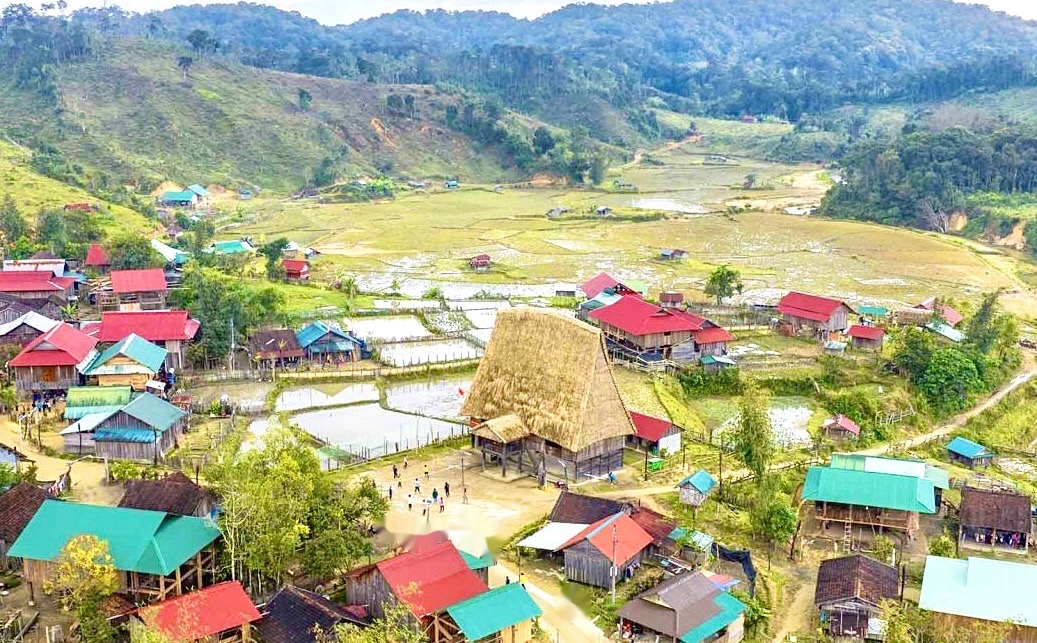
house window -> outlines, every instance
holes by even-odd
[[[58,378],[57,371],[57,367],[51,366],[49,367],[41,367],[40,374],[40,382],[56,382]]]

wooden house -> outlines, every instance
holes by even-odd
[[[18,473],[22,472],[23,464],[31,465],[34,461],[15,447],[0,443],[0,466],[5,466],[10,468],[13,472]]]
[[[113,305],[118,311],[141,311],[162,310],[166,308],[166,298],[168,287],[163,270],[159,268],[135,270],[112,270],[110,276],[114,301],[99,301],[99,306],[104,310],[111,309]]]
[[[332,326],[320,321],[316,321],[309,324],[296,333],[297,342],[307,359],[321,361],[359,361],[365,348],[364,343],[348,332],[336,326]]]
[[[38,305],[51,303],[49,299],[25,302],[9,294],[4,293],[0,293],[0,323],[6,324],[19,318],[30,312],[36,312],[48,318],[55,319],[60,318],[60,310],[61,306],[54,302],[53,309],[53,315],[49,314]]]
[[[683,307],[684,303],[684,293],[677,291],[664,291],[660,293],[660,306],[664,308],[673,309],[677,309]]]
[[[248,350],[253,361],[260,363],[265,363],[272,366],[293,364],[306,355],[299,343],[296,333],[288,329],[270,329],[256,331],[249,337]]]
[[[931,480],[887,473],[830,467],[811,467],[808,471],[802,494],[803,501],[813,501],[815,517],[825,529],[831,523],[864,527],[868,529],[881,528],[901,531],[912,537],[920,526],[919,514],[936,514],[938,506],[935,500],[935,487]]]
[[[703,469],[699,470],[680,481],[676,486],[679,490],[679,495],[681,503],[699,507],[704,502],[716,485],[716,481],[708,472]]]
[[[34,311],[30,311],[15,319],[0,325],[0,345],[23,347],[51,329],[60,322],[44,316]]]
[[[209,490],[197,484],[180,471],[155,480],[133,480],[128,483],[126,490],[118,505],[120,507],[164,512],[173,515],[207,517],[212,515],[216,507],[216,499]]]
[[[406,607],[415,626],[421,629],[432,643],[448,643],[457,633],[457,627],[448,619],[447,608],[486,592],[489,588],[468,567],[452,543],[447,542],[420,553],[407,552],[352,571],[344,577],[344,587],[350,603],[365,607],[373,618],[382,618],[385,613],[384,607],[393,603],[401,604]]]
[[[182,594],[192,588],[199,588],[212,581],[216,571],[215,543],[222,535],[213,520],[169,515],[165,513],[87,504],[57,500],[45,500],[8,552],[8,556],[23,559],[23,577],[30,587],[30,596],[36,586],[51,579],[55,562],[70,539],[78,535],[89,534],[107,542],[119,582],[119,591],[129,594],[146,603]]]
[[[720,589],[702,572],[688,572],[667,578],[657,585],[638,594],[618,610],[621,640],[655,641],[662,643],[737,643],[743,639],[745,605],[725,591]]]
[[[446,608],[448,627],[452,624],[457,632],[455,640],[472,641],[492,641],[500,643],[528,643],[534,640],[534,620],[543,613],[523,586],[515,582],[501,586],[450,606]]]
[[[17,568],[21,562],[7,557],[7,552],[14,543],[42,505],[47,499],[47,493],[37,485],[26,482],[20,482],[4,492],[0,497],[0,566],[6,569]]]
[[[982,467],[989,466],[993,461],[995,454],[982,445],[960,436],[959,436],[950,441],[946,446],[950,459],[954,462],[960,463],[970,468]]]
[[[177,643],[249,643],[255,640],[252,624],[262,617],[239,581],[227,581],[173,597],[138,610],[130,626],[130,643],[150,641],[144,634],[145,630]]]
[[[881,603],[886,600],[899,600],[899,574],[896,568],[863,555],[858,554],[822,561],[818,571],[814,601],[823,628],[828,635],[837,640],[879,640],[883,639]]]
[[[832,453],[829,467],[918,478],[927,480],[932,483],[933,491],[933,503],[938,509],[942,504],[942,493],[950,487],[950,480],[948,472],[941,468],[916,459],[898,458],[851,453]]]
[[[839,300],[791,291],[779,301],[777,311],[791,328],[792,332],[797,333],[805,329],[811,331],[820,338],[827,338],[830,333],[843,331],[849,326],[849,316],[855,312],[849,305]]]
[[[163,311],[105,312],[101,314],[101,322],[83,326],[85,331],[95,336],[101,342],[119,342],[133,333],[165,349],[167,353],[165,365],[167,369],[182,369],[188,362],[186,352],[187,347],[197,334],[200,326],[198,321],[189,317],[188,311],[180,310],[161,310]]]
[[[188,190],[182,191],[167,191],[162,194],[158,201],[158,205],[168,207],[197,208],[198,204],[198,195]]]
[[[734,339],[730,333],[707,319],[685,311],[657,306],[637,297],[626,296],[612,304],[590,312],[589,317],[596,322],[613,345],[624,352],[628,351],[639,356],[649,355],[681,362],[695,362],[703,355],[724,355],[727,351],[728,343]]]
[[[402,544],[403,551],[414,553],[420,553],[427,551],[447,542],[452,542],[466,564],[484,583],[489,584],[489,569],[496,564],[496,560],[488,547],[485,538],[477,538],[467,532],[455,532],[449,533],[440,530],[424,534],[411,536],[405,539]]]
[[[959,541],[962,547],[982,550],[1026,554],[1032,531],[1031,497],[1005,490],[985,490],[965,486],[962,490],[962,496],[959,508]]]
[[[487,254],[480,254],[469,259],[469,267],[478,272],[483,272],[488,271],[491,265],[491,257]]]
[[[110,256],[105,248],[100,243],[92,243],[89,247],[83,264],[85,268],[91,269],[100,274],[107,274],[111,268],[112,264]]]
[[[132,390],[130,386],[82,386],[70,388],[66,394],[65,405],[63,416],[65,420],[77,420],[90,414],[105,414],[113,412],[129,403],[132,398]]]
[[[681,447],[681,428],[669,421],[631,411],[630,415],[635,431],[634,435],[627,438],[627,445],[657,454],[671,454],[679,452]]]
[[[132,399],[130,403],[113,412],[106,414],[93,414],[85,416],[61,432],[66,452],[77,453],[94,453],[98,456],[114,460],[158,461],[164,458],[166,453],[175,447],[184,430],[187,412],[149,393],[144,393]]]
[[[363,627],[368,624],[353,610],[333,602],[324,596],[289,584],[279,590],[267,603],[258,606],[262,618],[254,624],[260,639],[263,643],[323,643],[323,639],[318,640],[317,630],[324,634],[331,634],[337,625],[348,624]]]
[[[460,414],[471,418],[473,444],[482,451],[483,464],[499,463],[505,476],[509,462],[544,482],[549,472],[574,481],[622,469],[624,442],[635,431],[615,383],[601,331],[572,318],[549,310],[526,308],[501,310]]]
[[[8,366],[14,373],[16,392],[23,397],[36,393],[51,394],[63,392],[84,382],[83,371],[96,355],[95,347],[97,340],[65,323],[60,323],[29,343],[21,352],[8,362]]]
[[[840,414],[826,419],[821,426],[822,429],[828,437],[838,440],[853,439],[858,439],[860,435],[861,429],[852,419]]]
[[[305,283],[309,281],[310,273],[310,269],[309,262],[304,259],[294,259],[286,258],[281,260],[281,265],[285,272],[285,280],[293,282]]]
[[[996,639],[1008,643],[1032,643],[1037,640],[1037,605],[1032,598],[1037,591],[1037,566],[1028,564],[983,558],[953,559],[930,555],[926,558],[918,607],[932,615],[934,631],[945,633],[949,641],[955,633],[965,640],[982,628],[1004,627],[1006,631]]]
[[[5,271],[0,272],[0,293],[9,295],[21,301],[25,301],[54,299],[63,305],[73,296],[76,283],[75,277],[55,276],[52,272],[36,271]]]
[[[846,332],[852,346],[857,349],[868,350],[881,350],[884,338],[884,329],[872,326],[853,325]]]
[[[613,216],[614,212],[612,208],[607,206],[599,206],[595,208],[595,213],[597,217],[602,218],[609,218]]]
[[[560,548],[563,554],[565,571],[568,580],[599,587],[610,588],[613,576],[618,583],[629,579],[640,565],[647,548],[653,544],[654,539],[625,512],[620,511],[587,527]]]
[[[154,380],[157,374],[164,369],[167,351],[135,334],[131,335],[102,351],[85,367],[84,374],[90,382],[102,387],[116,387],[127,386],[136,391],[145,391],[149,381]]]
[[[688,255],[688,251],[681,249],[665,249],[660,252],[660,259],[664,261],[680,261],[686,259]]]

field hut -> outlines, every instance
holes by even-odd
[[[500,311],[492,334],[461,411],[471,420],[473,445],[482,451],[483,465],[498,461],[505,475],[510,460],[520,472],[535,473],[542,482],[550,471],[575,480],[603,475],[622,468],[625,438],[636,433],[614,380],[601,331],[572,318],[552,311],[527,308]]]
[[[835,440],[858,439],[860,435],[861,429],[852,419],[840,414],[827,419],[823,422],[821,427],[827,436]]]
[[[469,264],[470,268],[478,272],[484,272],[490,269],[491,263],[491,257],[487,254],[480,254],[470,259]]]
[[[814,602],[820,613],[820,620],[825,631],[832,637],[839,640],[846,639],[882,639],[881,604],[883,600],[896,600],[900,598],[898,570],[894,567],[860,554],[822,561],[818,571]]]
[[[993,461],[995,454],[982,445],[960,436],[959,436],[950,441],[946,446],[950,459],[954,462],[960,463],[970,468],[982,467],[989,466]]]
[[[677,291],[663,291],[660,295],[660,306],[663,308],[679,308],[683,306],[684,302],[684,293]]]
[[[716,481],[705,469],[701,469],[681,480],[676,486],[679,490],[680,500],[682,504],[689,504],[695,507],[699,507],[706,499],[712,490],[716,485]]]
[[[884,337],[884,330],[873,326],[853,325],[847,331],[847,335],[853,348],[865,350],[881,350]]]
[[[137,510],[46,499],[7,553],[11,557],[23,559],[23,579],[30,584],[30,597],[36,585],[51,580],[55,560],[69,540],[77,535],[88,534],[107,542],[118,577],[120,591],[131,594],[146,603],[182,594],[187,587],[201,587],[215,575],[215,543],[222,535],[212,520],[191,517],[173,516],[160,512]]]
[[[145,391],[149,382],[155,379],[157,374],[163,369],[168,353],[165,349],[134,334],[132,334],[106,349],[96,356],[84,370],[84,375],[100,387],[122,387],[127,386],[136,391]]]
[[[987,490],[968,487],[963,487],[959,510],[959,541],[963,547],[986,550],[993,552],[1011,552],[1025,555],[1028,549],[1032,528],[1031,500],[1029,496],[1002,490]]]
[[[143,635],[144,628],[161,636],[166,640],[181,643],[249,643],[254,640],[252,624],[262,617],[239,581],[227,581],[162,601],[138,611],[130,625],[131,643],[148,640]]]

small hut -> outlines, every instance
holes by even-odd
[[[953,439],[946,447],[951,460],[959,463],[970,468],[983,467],[989,466],[993,461],[995,454],[982,445],[960,436]]]
[[[853,348],[865,350],[881,350],[884,337],[884,329],[872,326],[854,325],[847,330],[847,335]]]
[[[819,611],[822,626],[829,635],[837,639],[881,639],[881,603],[886,600],[895,600],[899,598],[899,574],[896,568],[860,554],[822,561],[818,571],[814,602]]]
[[[676,486],[679,490],[680,500],[682,504],[689,504],[695,507],[699,507],[706,499],[712,490],[716,485],[716,481],[708,472],[703,469],[699,470],[680,481]]]
[[[660,306],[663,308],[680,308],[684,303],[684,293],[677,291],[663,291],[660,295]]]
[[[309,262],[304,259],[294,259],[286,258],[282,260],[281,265],[285,272],[285,278],[287,281],[304,283],[309,281],[310,273],[310,269]]]
[[[841,414],[827,419],[823,422],[821,427],[827,436],[833,439],[839,440],[850,439],[859,439],[861,428],[851,419]]]
[[[487,254],[480,254],[470,259],[469,264],[470,268],[478,272],[484,272],[490,269],[491,263],[491,257]]]
[[[636,434],[627,438],[628,445],[658,454],[673,453],[680,451],[681,445],[681,428],[668,420],[661,419],[631,411],[630,415]]]

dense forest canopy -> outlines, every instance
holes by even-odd
[[[649,5],[573,5],[529,22],[496,12],[403,11],[345,26],[327,27],[297,14],[253,4],[178,7],[144,16],[111,9],[76,12],[75,20],[110,32],[164,38],[183,43],[197,29],[211,33],[220,50],[253,65],[317,75],[360,78],[395,83],[451,83],[496,94],[511,105],[535,108],[545,99],[583,93],[601,95],[617,106],[637,105],[647,96],[658,95],[674,110],[722,115],[767,114],[792,120],[846,103],[935,100],[974,90],[990,90],[1036,83],[1037,25],[980,7],[941,0],[864,0],[852,3],[821,0],[786,0],[779,5],[763,0],[677,0]]]

